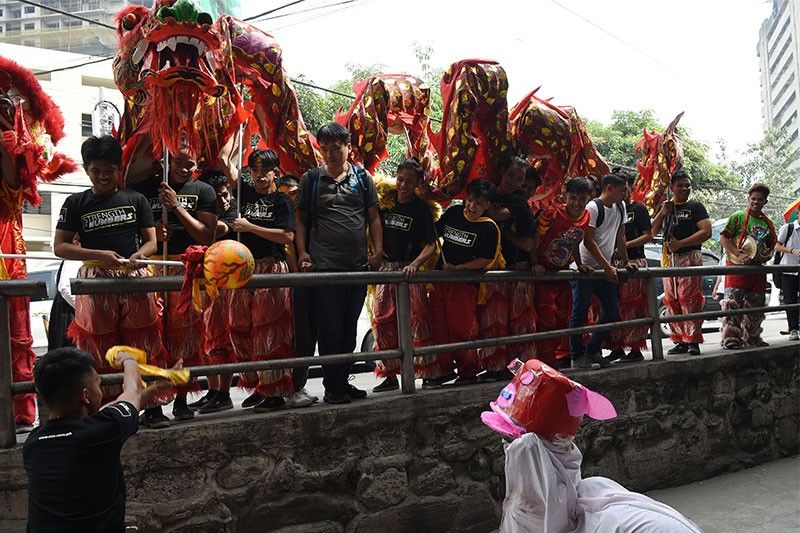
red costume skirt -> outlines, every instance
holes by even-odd
[[[620,310],[620,322],[648,317],[646,282],[645,278],[630,278],[629,280],[619,285]],[[612,330],[606,340],[607,347],[612,350],[625,348],[646,349],[646,340],[649,330],[648,326],[638,326]],[[646,258],[630,259],[630,262],[641,268],[647,268]],[[621,263],[616,266],[621,267]]]
[[[568,328],[572,305],[572,292],[569,282],[563,281],[544,281],[537,283],[534,298],[538,332],[554,331]],[[556,360],[567,358],[569,354],[569,348],[568,335],[560,337],[536,341],[536,358],[556,368]]]
[[[397,332],[396,299],[396,287],[392,285],[376,285],[373,306],[372,331],[375,337],[375,344],[374,349],[378,351],[398,349],[399,343]],[[427,292],[424,284],[409,284],[412,338],[414,346],[423,346],[430,343],[431,337],[430,312]],[[377,361],[375,372],[378,377],[396,376],[400,372],[401,359],[389,359]],[[424,378],[430,377],[421,372],[432,362],[430,357],[422,358],[418,356],[415,360],[415,377]],[[405,264],[397,262],[384,262],[380,271],[397,271],[402,269]]]
[[[69,327],[67,333],[78,348],[91,354],[97,362],[96,370],[100,374],[114,373],[119,371],[111,368],[105,358],[107,350],[116,345],[127,345],[144,350],[147,354],[149,363],[164,367],[168,366],[162,342],[162,330],[160,316],[161,308],[157,295],[153,293],[75,295],[75,319]],[[150,277],[147,267],[133,270],[82,266],[77,274],[79,278],[127,278]],[[104,400],[114,399],[121,391],[121,385],[103,387]]]
[[[477,307],[477,316],[479,328],[479,338],[484,339],[488,338],[509,336],[509,284],[501,283],[483,283],[485,302]],[[486,347],[478,350],[478,361],[481,368],[491,372],[499,371],[506,368],[510,360],[508,351],[505,345],[493,347]]]
[[[702,276],[697,276],[663,277],[664,293],[664,304],[667,309],[669,316],[701,312],[705,305],[705,298],[702,291]],[[703,319],[690,321],[674,322],[670,323],[671,334],[670,339],[676,343],[703,343],[702,329]],[[690,267],[702,265],[702,254],[700,250],[693,250],[688,252],[671,254],[673,265],[677,267]]]
[[[537,319],[535,305],[535,293],[536,285],[532,282],[516,282],[508,285],[509,289],[509,334],[517,335],[537,332]],[[536,356],[536,344],[533,342],[512,344],[507,346],[508,356],[509,361],[517,358],[524,362]]]
[[[294,325],[292,312],[291,291],[288,287],[275,288],[239,289],[234,291],[230,301],[229,321],[232,344],[236,356],[239,362],[272,360],[292,357],[294,353],[293,332]],[[287,396],[294,393],[291,368],[261,371],[254,373],[243,373],[239,382],[240,386],[249,390],[255,390],[266,397]],[[289,272],[286,261],[276,261],[270,257],[256,260],[255,269],[256,274],[267,273],[280,274]]]
[[[220,289],[217,298],[211,298],[205,293],[206,304],[203,315],[204,327],[203,350],[203,363],[209,365],[236,363],[237,360],[231,339],[229,313],[233,291],[225,289]]]
[[[434,339],[436,344],[441,344],[478,339],[479,328],[476,314],[478,303],[478,288],[475,284],[461,283],[443,283],[434,285],[429,297]],[[452,371],[455,365],[461,377],[474,377],[479,371],[476,349],[437,354],[421,371],[430,378],[439,377]]]

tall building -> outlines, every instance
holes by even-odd
[[[116,51],[116,37],[113,30],[63,14],[15,1],[0,1],[0,42],[98,56],[110,55]],[[154,0],[37,0],[37,3],[94,21],[114,26],[113,18],[118,9],[131,4],[152,7]],[[239,0],[193,0],[199,9],[209,13],[215,18],[221,13],[225,13],[238,16],[240,9]]]
[[[759,60],[761,82],[762,114],[765,130],[778,129],[785,131],[793,148],[800,150],[800,64],[800,0],[773,0],[772,13],[761,25],[757,49]],[[795,167],[797,178],[795,189],[800,188],[800,162]]]
[[[52,11],[16,1],[0,1],[0,42],[83,54],[100,56],[112,54],[117,46],[113,30]],[[152,0],[131,2],[123,0],[38,0],[40,4],[113,26],[113,16],[120,8],[129,3],[152,5]]]

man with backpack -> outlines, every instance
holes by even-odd
[[[335,272],[359,271],[368,268],[379,269],[383,256],[382,228],[378,210],[377,194],[372,178],[364,168],[348,163],[351,148],[349,131],[341,124],[331,123],[320,127],[317,137],[324,164],[305,173],[301,180],[296,215],[296,230],[295,243],[300,271]],[[366,286],[358,285],[313,287],[312,304],[316,318],[319,355],[354,352],[356,344],[356,327],[366,295]],[[323,365],[324,402],[342,404],[366,397],[366,392],[348,384],[351,364]],[[367,241],[367,229],[372,246],[372,254],[368,256]]]
[[[800,218],[795,218],[795,220],[784,225],[779,229],[777,241],[775,248],[775,256],[774,263],[787,266],[792,265],[796,267],[800,264]],[[790,272],[774,273],[773,277],[780,280],[777,284],[783,295],[784,305],[796,304],[800,298],[800,285],[798,272]],[[789,327],[789,340],[800,340],[800,328],[798,319],[800,312],[796,309],[787,309],[786,313]],[[797,215],[800,215],[800,208],[797,208]]]
[[[775,254],[774,263],[781,265],[792,265],[796,267],[800,264],[800,218],[796,216],[795,220],[784,225],[779,229],[777,242],[775,248]],[[773,273],[776,284],[783,294],[783,301],[785,305],[796,304],[800,299],[800,284],[797,272]],[[800,328],[798,319],[800,312],[796,309],[786,310],[789,331],[789,340],[800,340]],[[797,208],[797,215],[800,215],[800,208]]]
[[[620,313],[617,270],[609,263],[616,249],[621,263],[629,271],[635,271],[637,267],[629,262],[626,246],[624,222],[627,216],[624,200],[627,187],[626,178],[614,173],[603,176],[601,182],[602,191],[600,197],[589,202],[586,208],[589,213],[589,221],[580,250],[581,263],[594,268],[601,267],[605,274],[605,279],[580,279],[572,282],[573,307],[570,322],[570,328],[584,327],[592,295],[596,295],[601,304],[601,312],[598,324],[605,324],[617,321]],[[601,345],[608,332],[594,332],[585,348],[581,335],[571,335],[570,340],[570,350],[573,368],[587,369],[597,362],[602,368],[611,364],[602,357]]]

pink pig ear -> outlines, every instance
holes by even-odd
[[[566,396],[568,408],[570,416],[577,417],[585,415],[597,420],[605,420],[617,417],[617,413],[612,403],[602,395],[591,390],[583,386],[579,385],[571,390]]]

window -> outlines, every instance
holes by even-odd
[[[100,0],[89,0],[85,2],[85,10],[96,10],[100,9]]]
[[[2,8],[0,8],[0,17],[4,16],[4,9]]]
[[[45,25],[46,29],[55,30],[59,29],[61,24],[57,21],[53,22],[49,22],[45,23]]]
[[[17,10],[19,9],[15,10],[12,10],[11,13],[11,18],[13,18],[17,19],[21,18],[21,10]]]
[[[4,29],[4,28],[1,24],[0,26],[0,33],[3,33]]]
[[[35,28],[35,24],[33,23],[25,23],[24,26],[24,30],[34,30]]]
[[[81,131],[83,137],[89,137],[93,135],[93,128],[92,124],[93,122],[92,118],[92,114],[82,113],[81,116]]]
[[[34,14],[35,12],[35,7],[33,6],[25,6],[24,9],[24,13],[27,14]]]
[[[80,20],[64,20],[63,22],[63,26],[66,27],[78,27],[82,26],[82,21]]]

